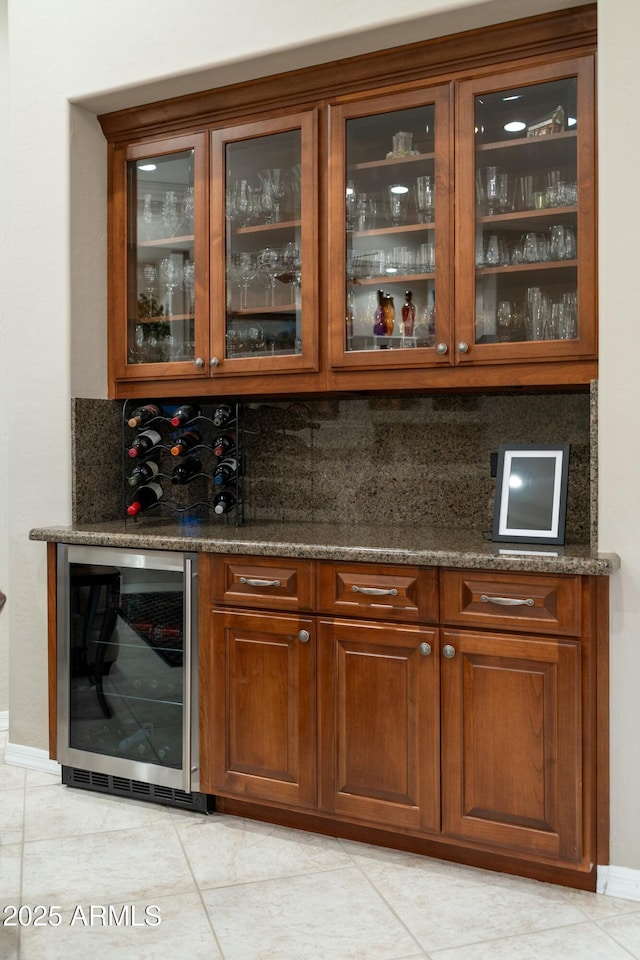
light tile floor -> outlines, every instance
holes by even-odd
[[[63,787],[57,778],[0,763],[0,960],[157,960],[368,960],[640,960],[640,903],[616,899],[221,815],[209,816]],[[0,733],[0,761],[4,759],[6,733]]]

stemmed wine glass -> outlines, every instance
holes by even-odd
[[[258,276],[258,265],[254,254],[246,251],[241,251],[234,254],[231,266],[232,274],[234,278],[238,283],[240,292],[240,301],[239,305],[240,309],[247,309],[248,287],[253,280]]]
[[[258,253],[258,270],[265,283],[266,291],[266,305],[275,305],[275,288],[278,275],[283,272],[283,264],[280,251],[272,247],[266,247]]]
[[[278,222],[280,219],[280,204],[286,193],[286,177],[284,171],[278,168],[272,168],[259,171],[258,176],[262,185],[262,206],[265,216],[266,222]]]
[[[183,271],[181,266],[171,257],[161,259],[158,269],[160,281],[165,288],[167,296],[167,305],[166,316],[173,316],[173,296],[175,289],[179,286],[182,281]]]
[[[195,263],[191,259],[184,262],[183,271],[183,281],[185,290],[187,294],[187,314],[192,315],[194,311],[195,277]]]
[[[292,286],[294,296],[293,298],[296,306],[300,305],[301,293],[301,261],[300,252],[295,242],[291,241],[284,246],[282,253],[282,260],[284,277]]]

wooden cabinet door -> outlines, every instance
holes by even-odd
[[[209,374],[203,358],[207,356],[209,333],[208,282],[209,224],[208,144],[206,134],[202,133],[113,148],[111,152],[110,185],[109,313],[109,381],[150,381],[165,378],[201,378]]]
[[[209,609],[200,640],[200,666],[201,790],[230,796],[280,802],[295,806],[316,806],[316,749],[315,636],[314,619],[289,615],[225,611]]]
[[[356,622],[338,619],[324,619],[319,622],[318,672],[319,690],[320,807],[344,817],[361,819],[381,825],[427,831],[438,831],[440,818],[439,783],[439,711],[437,631],[414,626],[375,622]]]
[[[340,371],[353,371],[448,366],[452,363],[452,223],[450,93],[447,85],[348,100],[330,106],[329,203],[329,261],[328,282],[331,368]],[[385,295],[385,321],[376,315],[380,303],[378,292]]]
[[[263,375],[318,371],[318,331],[317,110],[313,108],[294,114],[214,130],[211,134],[211,337],[210,372],[215,379],[241,375]]]
[[[456,282],[457,364],[470,364],[590,358],[596,356],[596,300],[593,281],[596,272],[594,74],[594,58],[585,57],[460,81],[458,86],[456,146]]]
[[[580,860],[582,848],[582,779],[580,649],[578,641],[481,633],[443,631],[441,657],[443,817],[443,834],[541,857],[573,861]]]

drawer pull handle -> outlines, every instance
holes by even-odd
[[[534,606],[534,600],[530,598],[524,599],[500,597],[489,597],[485,595],[481,595],[481,601],[485,603],[492,603],[504,606],[517,606],[521,605]]]
[[[429,656],[432,651],[431,645],[427,642],[420,643],[418,648],[419,652],[422,656]]]
[[[363,587],[356,585],[352,585],[351,591],[354,592],[361,593],[368,596],[398,596],[398,590],[395,588],[386,589],[369,587]]]
[[[282,582],[278,579],[273,580],[248,578],[244,577],[239,577],[239,583],[255,587],[280,587]]]
[[[309,631],[303,629],[298,632],[298,638],[300,642],[305,643],[309,642],[310,638],[310,635]]]
[[[442,652],[444,657],[448,659],[452,659],[456,656],[456,651],[455,647],[447,643],[443,648]]]

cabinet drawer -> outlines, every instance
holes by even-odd
[[[314,610],[314,562],[307,560],[236,556],[214,556],[211,562],[211,600],[236,606],[284,610]]]
[[[442,623],[490,628],[499,627],[511,630],[536,631],[577,637],[581,631],[581,578],[577,576],[551,576],[532,573],[528,574],[450,570],[444,570],[441,574]]]
[[[430,569],[397,565],[357,564],[320,562],[318,566],[318,592],[319,610],[328,613],[392,620],[438,622],[437,573],[436,568]]]

